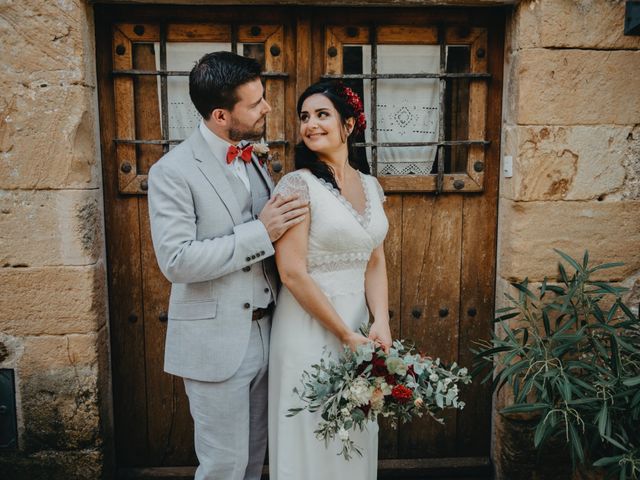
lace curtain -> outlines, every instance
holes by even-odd
[[[439,79],[380,79],[377,85],[377,101],[376,110],[378,142],[422,142],[437,141],[439,125]],[[439,73],[440,51],[439,45],[379,45],[377,49],[377,59],[378,73]],[[425,147],[388,147],[378,148],[378,174],[383,175],[429,175],[435,158],[437,146]],[[362,46],[363,73],[371,73],[371,46]],[[365,81],[364,86],[364,100],[367,119],[371,118],[370,92],[370,81]],[[371,132],[369,127],[365,133],[366,142],[371,142]],[[368,158],[371,159],[371,152],[368,148]]]
[[[439,124],[439,81],[435,79],[382,79],[378,81],[377,102],[378,142],[421,142],[437,140]],[[439,71],[439,45],[378,45],[378,73],[433,73]],[[378,148],[378,171],[380,175],[429,175],[438,148],[431,146],[423,147]],[[198,125],[200,116],[192,104],[188,92],[188,77],[167,77],[169,139],[186,139]],[[231,45],[227,43],[172,43],[167,43],[167,69],[174,71],[190,71],[197,60],[208,52],[231,49]],[[365,44],[362,48],[363,73],[371,73],[371,47]],[[365,114],[371,120],[370,81],[364,81],[364,94]],[[155,44],[156,66],[159,70],[159,44]],[[371,133],[369,127],[365,133],[366,142],[371,142]],[[367,149],[367,156],[371,161],[371,149]]]

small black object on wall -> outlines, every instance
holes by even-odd
[[[640,35],[640,1],[636,0],[627,0],[626,5],[625,14],[624,31],[624,35],[632,36],[636,36]]]
[[[0,369],[0,450],[9,449],[15,449],[17,446],[17,426],[15,396],[15,382],[13,369]]]

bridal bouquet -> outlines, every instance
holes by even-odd
[[[321,420],[315,433],[318,439],[324,440],[326,445],[337,436],[342,441],[342,451],[338,453],[348,460],[354,452],[362,454],[358,447],[350,437],[350,430],[364,430],[368,421],[375,421],[379,415],[390,418],[393,427],[427,413],[442,424],[444,421],[436,415],[446,408],[463,408],[465,403],[458,399],[459,385],[472,382],[466,368],[461,368],[454,363],[449,367],[442,364],[439,359],[434,360],[418,353],[401,341],[395,341],[388,353],[371,343],[359,346],[355,353],[347,347],[336,362],[329,357],[323,358],[308,371],[304,371],[301,380],[304,387],[293,390],[300,398],[304,406],[290,409],[287,416],[293,416],[303,411],[320,412]]]

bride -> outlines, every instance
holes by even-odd
[[[345,345],[353,349],[362,343],[375,342],[387,350],[391,343],[388,313],[388,288],[383,243],[389,225],[383,209],[384,194],[377,180],[369,175],[366,161],[358,162],[351,147],[353,137],[364,129],[366,124],[360,99],[352,90],[338,83],[323,82],[312,85],[301,96],[297,104],[302,142],[296,146],[295,171],[284,176],[273,193],[284,195],[296,193],[309,201],[310,213],[303,222],[291,228],[275,245],[277,266],[283,283],[274,315],[271,336],[269,375],[269,467],[271,480],[376,480],[378,424],[370,423],[364,431],[353,432],[352,439],[362,448],[363,456],[355,455],[349,462],[337,454],[341,449],[339,439],[327,446],[314,436],[320,417],[309,412],[286,418],[289,408],[300,407],[300,399],[293,392],[294,387],[299,387],[301,374],[328,352],[336,359]],[[374,319],[368,338],[358,333],[358,327],[369,319],[369,310]]]

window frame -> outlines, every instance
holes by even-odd
[[[491,75],[488,71],[487,38],[487,29],[481,27],[467,28],[437,25],[432,26],[398,25],[389,24],[371,25],[356,24],[347,26],[341,25],[326,26],[324,43],[325,47],[324,79],[365,79],[371,81],[371,98],[364,100],[371,103],[371,142],[354,144],[358,147],[370,147],[372,154],[372,174],[377,174],[377,147],[437,146],[437,175],[425,175],[379,176],[378,179],[386,192],[481,192],[484,186],[485,147],[491,143],[486,137],[486,122],[488,85]],[[437,78],[440,82],[439,110],[440,114],[438,142],[412,142],[382,143],[377,141],[377,121],[374,107],[377,97],[376,80],[391,78]],[[377,47],[381,44],[401,45],[407,44],[440,45],[440,71],[436,73],[412,74],[377,74]],[[468,131],[468,140],[449,140],[445,138],[445,119],[447,79],[463,78],[469,80]],[[343,49],[345,45],[371,45],[371,74],[343,74]],[[464,45],[470,47],[470,67],[468,73],[446,73],[446,49],[448,45],[457,46]],[[465,172],[445,173],[444,160],[445,146],[468,145],[468,152]]]
[[[112,47],[115,117],[116,136],[113,140],[116,146],[116,155],[118,167],[118,189],[121,194],[145,195],[148,189],[148,175],[139,172],[139,155],[136,146],[149,145],[161,146],[163,154],[171,147],[186,139],[169,139],[167,78],[173,76],[189,76],[189,71],[169,71],[167,67],[166,44],[170,42],[230,42],[232,51],[237,52],[238,43],[263,43],[265,52],[265,71],[260,74],[265,84],[265,97],[270,101],[273,111],[267,118],[266,132],[271,156],[276,159],[284,157],[287,143],[284,130],[284,81],[290,76],[284,69],[284,41],[283,26],[270,24],[188,23],[146,23],[128,22],[113,25]],[[135,79],[150,76],[159,79],[160,87],[160,138],[138,139],[136,116]],[[135,69],[133,52],[136,44],[160,43],[160,69]]]

